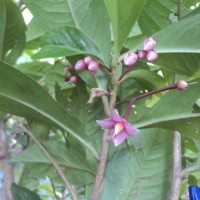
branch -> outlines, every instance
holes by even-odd
[[[167,199],[170,200],[179,200],[179,196],[181,184],[182,177],[180,176],[181,172],[181,136],[179,132],[177,131],[174,132],[173,145],[173,176],[171,188],[171,193],[169,198]]]
[[[92,200],[98,200],[101,189],[102,188],[103,176],[105,168],[105,167],[107,156],[109,144],[108,137],[109,139],[110,130],[107,130],[107,128],[104,132],[103,140],[102,151],[101,150],[101,155],[98,167],[96,178],[93,191]]]
[[[13,199],[12,194],[10,190],[11,185],[14,181],[14,166],[8,163],[9,158],[10,160],[10,155],[8,151],[9,150],[7,140],[6,134],[4,128],[4,123],[6,123],[2,120],[0,120],[0,161],[2,164],[3,177],[4,182],[3,185],[5,197],[6,200],[11,200]]]
[[[69,181],[67,179],[57,163],[51,156],[43,146],[32,133],[31,131],[21,124],[20,127],[29,135],[42,151],[49,160],[61,178],[64,182],[66,186],[70,192],[72,196],[73,200],[78,200],[78,196],[76,192],[73,188]]]

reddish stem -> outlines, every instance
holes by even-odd
[[[128,73],[132,66],[128,66],[121,76],[120,76],[118,80],[121,81],[124,76]]]
[[[99,62],[100,65],[104,68],[110,73],[112,73],[112,69],[108,67],[108,66],[103,63]]]
[[[127,120],[125,119],[127,119],[132,108],[132,106],[135,101],[134,99],[131,99],[125,114],[124,113],[123,119]]]

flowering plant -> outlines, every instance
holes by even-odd
[[[187,185],[199,185],[199,159],[200,86],[199,82],[200,44],[199,36],[200,26],[199,3],[195,1],[174,1],[128,0],[124,1],[108,0],[58,0],[52,1],[40,0],[0,0],[0,7],[0,128],[0,177],[3,187],[0,186],[0,199],[13,200],[41,199],[106,200],[153,200],[179,200],[188,199]]]

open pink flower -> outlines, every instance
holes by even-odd
[[[115,146],[117,146],[123,142],[128,136],[132,136],[137,134],[140,131],[132,125],[128,123],[125,119],[121,118],[116,109],[112,111],[111,118],[111,119],[98,120],[96,121],[98,125],[99,125],[104,129],[111,129],[110,136],[111,134],[111,138],[113,141]]]

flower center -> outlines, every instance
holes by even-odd
[[[116,123],[114,127],[114,134],[116,135],[120,133],[124,128],[124,125],[121,123]]]

